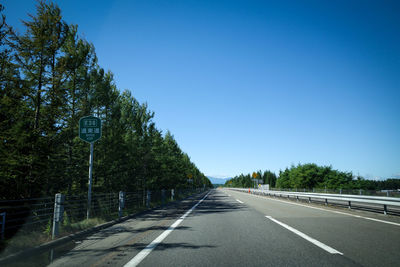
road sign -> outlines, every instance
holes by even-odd
[[[87,142],[92,143],[96,141],[101,138],[101,134],[102,130],[101,120],[99,118],[91,116],[86,116],[88,117],[82,117],[79,122],[79,136],[82,140]]]
[[[257,173],[255,172],[253,172],[252,177],[255,178],[257,177]]]

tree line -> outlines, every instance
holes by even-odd
[[[38,1],[35,15],[29,15],[29,20],[23,22],[25,33],[19,34],[7,22],[1,4],[0,39],[0,194],[2,199],[36,197],[61,192],[67,194],[87,193],[89,145],[78,138],[79,119],[84,116],[93,115],[102,119],[102,137],[94,146],[93,192],[105,192],[130,191],[141,189],[177,188],[211,186],[210,182],[181,149],[170,132],[163,133],[153,122],[154,112],[150,111],[146,103],[139,103],[128,90],[121,91],[116,87],[112,72],[106,71],[99,66],[94,46],[78,34],[78,26],[70,24],[63,20],[60,8],[52,2]],[[193,177],[190,184],[188,180],[189,176]]]
[[[296,166],[292,165],[291,167],[279,172],[279,176],[277,178],[275,174],[269,171],[265,171],[261,176],[260,170],[257,174],[258,179],[263,179],[265,184],[270,184],[270,187],[274,187],[284,189],[294,188],[303,189],[321,188],[332,189],[352,189],[375,190],[393,190],[400,189],[400,179],[389,179],[378,181],[365,179],[359,176],[355,177],[351,172],[344,172],[333,169],[332,166],[319,166],[313,163],[307,164],[299,164]],[[235,187],[253,187],[253,182],[249,173],[248,175],[241,175],[227,181],[225,185]],[[269,176],[274,178],[266,179],[266,172]]]
[[[253,178],[252,174],[241,174],[225,182],[225,186],[234,187],[240,187],[244,188],[246,187],[253,188],[255,184],[255,180],[253,179],[262,180],[263,184],[269,184],[271,188],[272,187],[275,187],[277,179],[277,178],[276,174],[268,170],[267,170],[263,172],[260,170],[254,173],[256,173],[256,178]]]

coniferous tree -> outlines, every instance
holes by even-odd
[[[30,145],[31,135],[29,131],[30,123],[27,117],[29,110],[26,103],[26,88],[20,76],[18,63],[14,61],[15,55],[15,51],[11,40],[13,33],[12,28],[7,25],[5,16],[1,13],[0,32],[0,141],[0,195],[7,196],[9,195],[19,197],[25,196],[30,189],[24,182],[25,177],[29,174],[30,150]],[[4,7],[0,5],[0,11],[3,11]]]
[[[4,15],[0,24],[0,136],[2,141],[0,145],[0,181],[2,198],[33,197],[61,192],[69,194],[87,193],[88,161],[89,145],[78,138],[78,126],[79,118],[90,115],[100,117],[103,125],[102,138],[95,144],[94,171],[94,192],[110,192],[183,187],[189,187],[186,175],[192,172],[196,186],[210,184],[208,180],[181,150],[170,132],[162,134],[153,121],[154,113],[149,110],[147,104],[140,104],[128,90],[121,93],[116,86],[111,71],[105,72],[97,63],[97,58],[93,45],[79,37],[77,25],[69,25],[62,19],[60,7],[48,1],[38,1],[37,13],[23,23],[27,32],[18,35],[5,23]]]

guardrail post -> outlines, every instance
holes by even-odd
[[[387,205],[383,205],[384,207],[384,215],[387,215]]]
[[[342,194],[342,189],[340,187],[340,194]]]
[[[123,217],[122,216],[122,213],[125,206],[125,192],[121,191],[119,193],[119,205],[118,209],[119,213],[119,218]]]
[[[64,203],[65,197],[63,194],[59,193],[58,192],[55,196],[54,212],[53,219],[52,238],[53,239],[58,236],[59,232],[59,223],[62,222],[63,218],[64,208]]]
[[[4,240],[5,230],[5,226],[6,212],[1,212],[3,213],[0,213],[1,218],[2,216],[1,227],[1,239]]]
[[[175,200],[174,199],[174,189],[171,189],[171,201]]]
[[[351,201],[348,201],[348,208],[351,209]]]
[[[151,197],[151,191],[149,190],[147,190],[146,199],[146,207],[149,208],[150,207]]]
[[[297,195],[296,198],[297,202],[299,202],[299,197]]]
[[[362,189],[359,189],[359,195],[362,195]]]
[[[326,197],[325,202],[326,207],[328,204],[328,199]]]
[[[308,198],[308,203],[311,203],[311,197]]]

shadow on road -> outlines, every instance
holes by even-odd
[[[83,255],[93,257],[108,257],[110,253],[115,257],[122,257],[126,255],[125,253],[133,253],[141,250],[146,247],[149,243],[143,241],[143,236],[155,231],[161,233],[169,228],[172,223],[195,205],[205,194],[179,202],[171,203],[163,207],[142,213],[136,217],[102,230],[81,240],[75,240],[64,245],[45,252],[30,259],[31,266],[43,266],[60,257],[67,257],[71,259],[78,259]],[[214,191],[199,205],[196,208],[189,216],[199,216],[206,214],[232,212],[248,208],[236,202],[231,198],[221,193]],[[214,248],[215,246],[186,243],[164,243],[157,245],[156,250],[163,250],[179,248],[189,249],[210,248]],[[111,237],[117,239],[116,244],[108,248],[104,241]],[[173,230],[182,231],[192,231],[191,227],[183,226],[178,226]],[[19,266],[17,262],[15,266]]]
[[[195,213],[219,213],[236,211],[247,208],[247,207],[236,202],[233,202],[231,198],[221,193],[213,191],[215,193],[211,193],[200,205],[195,208]],[[146,221],[153,220],[157,221],[168,219],[175,219],[179,218],[179,216],[184,214],[188,210],[198,201],[196,200],[193,201],[173,204],[161,209],[157,209],[148,213],[144,214],[134,220]],[[192,216],[195,214],[191,214]]]
[[[142,233],[150,231],[164,231],[166,230],[171,226],[167,225],[163,226],[157,225],[153,225],[153,226],[138,228],[140,229],[133,229],[129,227],[121,226],[109,228],[102,231],[91,236],[86,238],[85,240],[103,240],[106,238],[116,234],[127,233],[135,234]],[[176,230],[187,230],[191,231],[189,227],[184,226],[180,226],[173,229]]]
[[[247,209],[247,206],[240,204],[237,202],[233,201],[233,199],[227,196],[221,194],[217,194],[217,195],[212,194],[196,208],[193,214],[193,216],[204,214],[220,213],[235,212],[239,210],[242,210]]]

